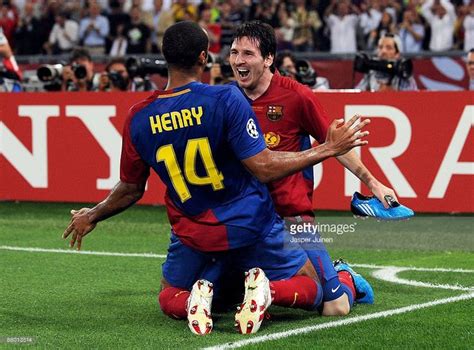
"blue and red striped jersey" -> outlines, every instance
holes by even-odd
[[[218,251],[236,248],[251,244],[269,232],[276,218],[274,208],[267,188],[248,172],[240,161],[262,152],[266,146],[253,111],[238,89],[232,86],[211,86],[197,82],[193,82],[173,90],[157,91],[147,99],[132,107],[124,127],[121,166],[121,181],[128,183],[143,183],[148,177],[150,167],[156,172],[167,187],[166,201],[169,220],[175,233],[184,244],[202,251]]]

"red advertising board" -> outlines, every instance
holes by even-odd
[[[21,94],[0,94],[0,200],[63,201],[95,202],[103,199],[118,180],[122,126],[130,106],[149,95],[145,93],[25,93]],[[472,128],[474,121],[474,92],[405,92],[401,93],[318,93],[319,98],[332,117],[349,117],[357,113],[371,118],[369,145],[360,151],[362,160],[378,179],[394,188],[402,202],[420,212],[474,212],[474,148]],[[316,188],[314,198],[315,209],[348,209],[350,194],[357,190],[367,191],[333,159],[315,167]],[[141,203],[162,204],[164,187],[153,174]]]

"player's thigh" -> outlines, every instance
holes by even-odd
[[[211,254],[201,252],[184,245],[172,231],[170,239],[170,244],[168,248],[168,253],[165,261],[162,266],[163,281],[162,282],[163,287],[171,286],[190,290],[193,284],[199,279],[204,278],[215,284],[222,271],[221,259]]]
[[[240,269],[247,270],[256,267],[262,268],[270,280],[278,280],[287,279],[298,274],[298,273],[305,265],[308,259],[307,255],[301,247],[290,244],[291,236],[285,229],[283,221],[277,220],[269,234],[257,241],[254,245],[239,249],[233,253],[232,260]]]
[[[341,295],[336,299],[329,301],[325,301],[323,305],[322,315],[325,316],[344,316],[350,313],[350,305],[348,297],[349,296],[345,293]]]

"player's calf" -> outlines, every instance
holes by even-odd
[[[172,318],[179,319],[185,319],[187,316],[187,305],[190,292],[187,290],[170,286],[168,286],[161,290],[158,296],[158,301],[163,313]]]

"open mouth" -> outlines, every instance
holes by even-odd
[[[241,78],[245,78],[249,75],[250,71],[247,69],[242,68],[238,68],[237,71],[238,73]]]

